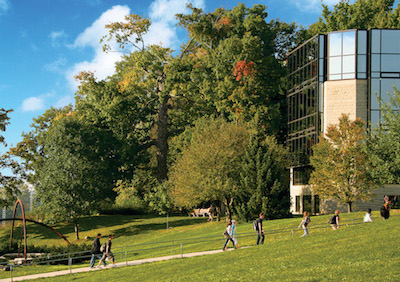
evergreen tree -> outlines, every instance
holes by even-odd
[[[252,136],[242,164],[240,181],[241,191],[239,198],[235,203],[236,211],[240,218],[247,220],[256,217],[262,210],[268,219],[285,217],[289,214],[290,202],[290,196],[287,188],[289,184],[287,167],[288,153],[283,146],[279,145],[274,137],[268,137],[263,140],[257,136]]]

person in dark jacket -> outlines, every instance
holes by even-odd
[[[101,258],[97,267],[100,268],[100,264],[102,263],[105,264],[105,261],[107,257],[107,259],[112,261],[112,265],[115,266],[114,263],[114,256],[112,252],[111,251],[112,242],[111,242],[113,239],[113,235],[109,235],[108,238],[108,239],[105,244],[105,249],[102,257]]]
[[[96,261],[96,258],[99,259],[101,258],[102,253],[100,250],[101,245],[100,241],[101,235],[99,232],[94,240],[92,246],[91,253],[92,255],[90,263],[90,267],[93,268]],[[105,261],[104,263],[104,267],[106,265]]]

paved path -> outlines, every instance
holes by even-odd
[[[186,258],[199,256],[219,253],[224,251],[220,250],[214,250],[210,251],[207,251],[175,255],[145,259],[131,261],[125,262],[115,263],[114,267],[118,267],[131,266],[137,265],[145,263],[162,261],[174,259],[179,258]],[[14,277],[11,281],[11,278],[4,279],[0,279],[0,282],[17,281],[21,281],[42,278],[54,277],[63,275],[67,275],[73,273],[79,273],[93,271],[97,271],[102,270],[98,268],[82,267],[84,268],[73,268],[70,270],[57,271],[53,272],[43,273],[31,275]],[[102,266],[103,269],[113,268],[109,263],[106,268]],[[233,250],[232,248],[227,250]]]

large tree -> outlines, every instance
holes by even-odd
[[[190,143],[183,150],[180,158],[177,159],[171,170],[170,180],[171,190],[171,196],[178,207],[192,208],[204,202],[216,202],[223,203],[227,210],[227,218],[232,216],[232,206],[233,202],[238,196],[240,188],[238,184],[240,175],[240,164],[247,145],[249,133],[245,127],[227,122],[220,118],[216,119],[202,118],[196,122],[196,126],[191,131],[191,136]]]
[[[289,184],[289,175],[287,169],[289,152],[281,145],[279,145],[274,137],[263,137],[254,135],[252,136],[241,164],[239,197],[234,203],[237,212],[242,219],[249,220],[256,217],[262,210],[268,219],[281,218],[289,215],[290,201],[290,197],[288,188]]]
[[[348,205],[348,212],[352,212],[352,204],[358,200],[367,200],[372,196],[371,191],[375,186],[375,182],[371,175],[371,171],[368,165],[368,155],[365,150],[363,142],[366,140],[366,127],[365,122],[360,119],[354,121],[350,120],[347,115],[343,114],[339,121],[339,125],[329,125],[326,132],[326,136],[320,136],[320,140],[313,148],[313,154],[310,158],[310,162],[314,169],[311,175],[310,181],[313,191],[324,199],[338,199],[340,203]]]
[[[44,150],[42,166],[40,170],[36,171],[38,183],[36,187],[36,197],[41,203],[40,208],[46,215],[46,220],[66,220],[75,222],[77,239],[79,239],[78,230],[78,221],[81,216],[89,215],[98,210],[99,206],[107,202],[112,203],[115,196],[113,191],[115,176],[118,172],[118,150],[119,144],[110,132],[87,123],[72,113],[66,116],[60,116],[52,122],[44,137]]]
[[[400,95],[399,90],[395,89],[394,94],[390,97],[390,102],[386,103],[381,102],[381,109],[382,119],[380,124],[376,125],[371,125],[372,127],[371,133],[368,140],[368,149],[369,159],[372,166],[373,167],[372,174],[375,179],[381,183],[390,184],[400,184],[400,114],[398,110],[400,107]]]

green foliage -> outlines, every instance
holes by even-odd
[[[339,125],[330,125],[327,129],[326,137],[321,136],[319,142],[313,148],[313,154],[310,159],[310,163],[315,168],[311,175],[310,184],[313,185],[313,192],[326,199],[333,198],[338,200],[343,204],[348,204],[348,209],[350,213],[352,205],[356,200],[368,200],[372,196],[371,191],[376,186],[375,182],[371,176],[371,170],[368,164],[368,154],[364,151],[365,131],[366,127],[365,122],[359,119],[351,121],[347,115],[343,114],[339,121]]]
[[[235,203],[235,207],[239,217],[247,221],[258,216],[259,212],[264,212],[266,218],[270,219],[286,217],[289,215],[290,201],[290,197],[288,189],[289,183],[287,167],[288,163],[288,152],[283,146],[278,144],[275,138],[269,137],[262,139],[256,136],[252,136],[241,165],[242,166],[240,183],[239,196]]]
[[[323,7],[322,17],[310,27],[310,37],[318,33],[324,33],[337,30],[358,29],[365,29],[374,28],[385,29],[385,28],[392,29],[400,28],[400,22],[399,18],[400,10],[400,6],[393,7],[395,0],[358,0],[351,4],[349,0],[343,0],[335,5],[332,11],[330,11],[327,5],[322,5]]]
[[[400,184],[400,115],[398,110],[400,107],[400,95],[399,90],[395,89],[394,94],[390,97],[390,102],[386,103],[381,102],[381,108],[382,119],[380,125],[374,125],[368,140],[367,145],[370,163],[374,169],[371,172],[374,178],[381,183],[388,184]]]
[[[102,201],[113,200],[115,196],[112,190],[115,177],[118,172],[118,156],[115,149],[119,146],[111,133],[95,126],[84,122],[73,114],[53,120],[44,138],[44,156],[42,168],[37,172],[40,185],[36,186],[37,197],[41,204],[40,209],[46,212],[46,219],[50,221],[59,220],[76,220],[83,215],[87,215],[96,211]]]
[[[221,201],[227,208],[228,216],[231,216],[232,207],[232,203],[239,193],[238,183],[240,175],[240,163],[246,148],[249,134],[247,129],[242,126],[227,122],[220,118],[216,119],[210,118],[203,118],[197,121],[192,133],[192,137],[189,145],[183,149],[181,157],[176,161],[171,170],[170,180],[171,190],[171,196],[176,206],[190,208],[204,202]]]

